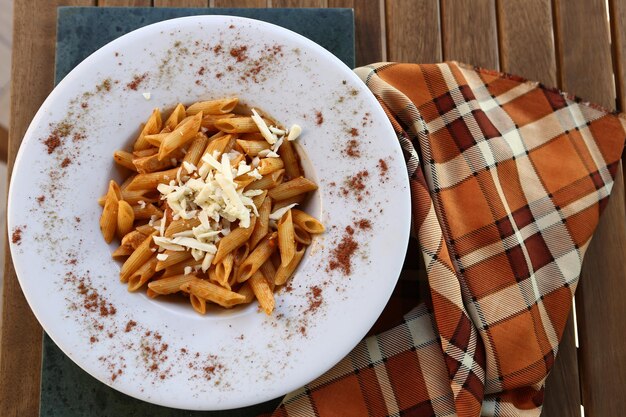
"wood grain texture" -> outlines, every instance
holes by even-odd
[[[557,75],[555,47],[553,37],[552,9],[550,0],[497,0],[497,9],[499,34],[500,66],[502,71],[522,76],[528,79],[539,81],[548,86],[557,87]]]
[[[271,6],[277,8],[296,8],[294,7],[303,8],[325,8],[328,4],[328,0],[271,0]]]
[[[16,0],[14,4],[14,20],[11,100],[12,104],[11,123],[9,134],[8,163],[8,170],[10,174],[22,138],[33,116],[53,86],[56,20],[56,7],[63,5],[93,5],[90,0],[58,1],[40,0],[36,1]],[[42,345],[42,330],[26,302],[19,285],[6,244],[7,250],[4,278],[2,329],[0,343],[0,373],[2,380],[0,384],[0,402],[3,416],[38,416],[40,385]]]
[[[209,0],[153,0],[153,6],[156,7],[198,7],[200,8],[209,6]]]
[[[626,2],[622,0],[609,0],[612,46],[614,70],[616,82],[617,109],[623,112],[626,108]]]
[[[420,63],[435,63],[442,60],[439,18],[439,0],[394,0],[386,2],[387,54],[389,61]]]
[[[253,8],[264,8],[268,6],[268,0],[214,0],[213,7],[220,7]]]
[[[355,55],[357,67],[386,60],[384,5],[384,0],[328,0],[328,7],[332,7],[353,8],[355,19]]]
[[[97,5],[101,7],[148,7],[152,6],[152,0],[97,0]]]
[[[626,397],[623,392],[626,381],[626,350],[623,346],[623,336],[626,332],[626,321],[610,319],[626,316],[626,305],[623,300],[626,296],[626,265],[623,260],[626,249],[626,214],[622,168],[620,164],[611,198],[598,226],[585,258],[580,286],[576,296],[579,342],[579,365],[581,377],[582,400],[586,415],[594,417],[599,416],[621,415],[626,407]],[[557,0],[555,4],[556,30],[562,87],[568,91],[612,109],[615,104],[615,92],[613,86],[612,59],[609,44],[609,30],[604,0],[577,2]]]
[[[0,127],[0,161],[4,161],[5,162],[7,161],[8,147],[8,132],[4,127]]]
[[[497,34],[497,28],[495,0],[441,0],[441,15],[443,56],[443,60],[454,60],[491,69],[499,69]]]
[[[550,0],[497,0],[497,14],[499,22],[499,43],[501,70],[523,76],[529,79],[538,80],[550,86],[557,86],[556,54],[553,39],[552,9]],[[542,417],[580,417],[580,392],[577,349],[575,343],[573,314],[570,314],[559,348],[558,354],[553,368],[546,382]],[[530,49],[527,45],[534,45]]]

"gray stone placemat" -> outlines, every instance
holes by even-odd
[[[233,15],[252,18],[279,25],[305,36],[319,44],[334,54],[350,67],[354,68],[354,19],[352,9],[189,9],[167,8],[113,8],[63,7],[58,9],[55,82],[60,82],[75,66],[100,47],[122,35],[143,26],[172,18],[195,15]],[[106,386],[87,374],[64,355],[48,336],[44,334],[40,410],[40,417],[85,417],[134,416],[167,417],[198,416],[225,417],[255,416],[273,411],[281,398],[241,409],[216,412],[193,412],[157,406],[135,399]]]

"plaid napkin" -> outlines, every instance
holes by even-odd
[[[355,70],[377,97],[390,118],[403,149],[411,183],[414,234],[418,237],[430,288],[428,299],[405,315],[403,324],[362,341],[349,355],[326,374],[286,398],[273,416],[497,416],[540,415],[544,382],[555,360],[581,270],[581,263],[601,213],[607,203],[626,135],[626,120],[573,97],[520,78],[451,62],[434,65],[380,63]]]

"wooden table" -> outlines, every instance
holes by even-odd
[[[356,22],[356,65],[382,61],[404,61],[422,63],[456,60],[521,75],[565,90],[607,107],[623,110],[626,103],[626,0],[609,0],[608,12],[603,0],[219,0],[15,0],[12,106],[8,163],[10,172],[23,135],[36,111],[53,86],[56,7],[63,5],[105,6],[276,7],[354,7]],[[579,347],[575,344],[575,322],[570,318],[554,370],[547,380],[544,416],[581,416],[581,403],[587,416],[620,416],[626,409],[626,346],[623,342],[626,329],[626,218],[623,170],[620,164],[612,198],[587,253],[580,285],[576,296],[577,324]],[[34,416],[38,414],[39,400],[42,330],[27,305],[17,281],[11,261],[8,255],[5,270],[3,322],[0,361],[0,408],[5,416]]]

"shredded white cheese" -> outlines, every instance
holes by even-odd
[[[263,119],[254,108],[250,110],[253,112],[252,119],[258,127],[261,134],[271,146],[273,144],[277,141],[277,136],[271,132],[267,125]]]
[[[285,213],[294,207],[298,205],[297,203],[293,203],[293,204],[288,205],[276,210],[276,211],[270,214],[269,217],[270,220],[278,221]]]
[[[192,273],[193,269],[191,266],[185,266],[184,269],[184,275],[190,275]]]
[[[147,92],[143,92],[145,93],[142,93],[143,97],[147,100],[150,100],[151,98],[151,93]]]
[[[156,255],[156,259],[159,261],[166,261],[169,256],[170,255],[163,253],[161,253]]]
[[[287,138],[288,141],[292,141],[297,139],[301,133],[302,130],[300,126],[296,124],[293,124],[289,130],[289,132]]]

